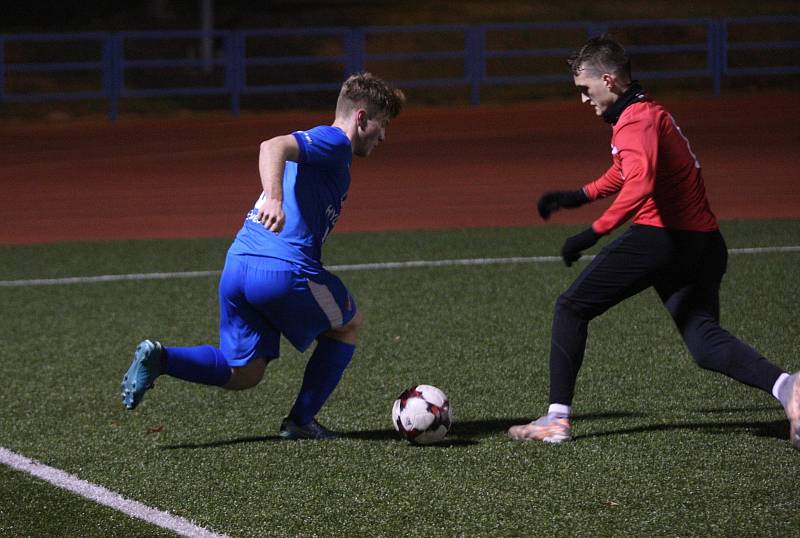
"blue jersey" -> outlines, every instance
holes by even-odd
[[[350,167],[352,159],[352,151],[349,139],[340,128],[329,126],[319,126],[307,131],[292,132],[300,148],[298,162],[287,161],[283,178],[285,225],[280,234],[276,235],[257,221],[258,210],[265,200],[265,192],[257,201],[254,209],[249,212],[242,227],[230,248],[229,253],[272,257],[294,263],[307,270],[316,271],[322,268],[321,255],[322,245],[338,219],[350,185]]]

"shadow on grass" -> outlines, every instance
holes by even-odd
[[[509,427],[515,424],[520,424],[530,421],[530,418],[504,418],[470,421],[455,421],[450,437],[443,441],[429,446],[446,447],[470,446],[478,443],[471,438],[482,437],[497,434],[504,434]],[[255,436],[245,437],[201,443],[184,443],[161,446],[161,449],[190,449],[215,448],[250,443],[266,443],[283,441],[279,436]],[[342,432],[342,438],[381,442],[396,442],[400,440],[397,432],[392,429],[386,428],[384,429],[361,430]],[[596,415],[596,417],[629,416],[617,413],[606,415]],[[593,415],[587,415],[581,418],[589,418]]]
[[[728,434],[735,431],[750,433],[755,436],[782,439],[787,439],[789,434],[789,425],[786,419],[768,421],[737,421],[733,422],[708,420],[702,421],[684,421],[664,424],[663,423],[609,430],[581,435],[576,435],[574,439],[583,439],[604,437],[618,435],[677,430],[687,430],[700,431],[713,434]],[[767,404],[738,407],[721,407],[692,409],[690,412],[707,415],[714,415],[777,410],[776,405]],[[586,418],[592,415],[582,417],[578,415],[576,419]]]
[[[704,414],[742,413],[740,412],[763,411],[769,411],[779,409],[780,405],[757,405],[759,406],[737,407],[730,407],[695,409],[691,411]]]
[[[501,418],[465,421],[455,420],[449,436],[458,438],[449,442],[456,446],[460,446],[476,444],[476,442],[469,439],[498,435],[504,435],[511,426],[519,424],[524,424],[531,421],[532,417],[506,417]],[[397,440],[398,436],[394,430],[386,429],[378,430],[363,430],[344,433],[343,437],[371,441]],[[638,417],[636,413],[614,412],[594,413],[574,416],[579,420],[592,420],[618,418],[627,418]],[[447,440],[442,445],[447,445]]]
[[[582,439],[597,438],[618,435],[677,430],[690,430],[713,434],[729,434],[736,431],[750,433],[755,436],[782,439],[788,439],[789,433],[789,426],[787,420],[777,420],[773,421],[753,421],[719,422],[710,421],[700,422],[680,422],[665,424],[656,424],[611,430],[575,436],[575,439]]]
[[[204,443],[187,443],[167,445],[160,447],[162,450],[167,449],[189,449],[212,448],[237,445],[239,444],[254,443],[279,442],[285,441],[276,435],[270,436],[257,436],[243,437],[232,439],[215,441]]]
[[[746,431],[756,436],[783,439],[788,438],[788,424],[786,420],[756,422],[750,421],[724,422],[716,421],[663,423],[610,430],[576,436],[576,439],[587,439],[621,435],[674,430],[693,430],[716,434],[725,434],[735,431]],[[455,422],[449,438],[440,443],[428,446],[445,447],[464,447],[479,444],[479,438],[505,434],[510,426],[529,422],[531,417],[501,418]],[[263,443],[284,442],[278,435],[245,437],[201,443],[188,443],[165,445],[160,449],[192,449],[215,448],[250,443]],[[381,442],[399,442],[398,434],[392,429],[385,429],[359,430],[342,433],[342,438]],[[637,413],[615,412],[603,412],[575,415],[574,420],[581,421],[628,418],[638,418],[644,416]],[[760,406],[755,408],[706,410],[698,411],[703,413],[730,412],[771,409],[771,407]]]
[[[290,442],[283,439],[277,436],[251,436],[225,440],[215,441],[204,443],[187,443],[166,445],[159,448],[163,450],[215,448],[250,443]],[[341,437],[345,438],[398,442],[401,440],[394,430],[375,430],[367,432],[343,432]],[[449,438],[441,442],[425,446],[438,447],[442,448],[475,445],[476,441]],[[424,445],[409,445],[413,446],[422,446]]]

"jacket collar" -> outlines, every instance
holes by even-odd
[[[616,124],[624,110],[629,106],[634,103],[646,100],[646,95],[639,82],[634,80],[629,87],[602,115],[604,121],[612,125]]]

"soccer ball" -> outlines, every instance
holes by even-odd
[[[442,440],[450,430],[452,423],[452,414],[448,398],[439,388],[429,385],[415,385],[404,391],[395,401],[392,410],[392,419],[394,427],[402,437],[414,444],[431,444]]]

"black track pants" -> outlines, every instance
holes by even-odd
[[[727,264],[727,248],[720,232],[684,232],[633,224],[624,234],[603,249],[556,302],[553,322],[550,361],[550,403],[572,404],[577,376],[583,360],[589,321],[625,299],[653,286],[673,319],[692,356],[700,367],[722,373],[736,380],[769,392],[782,371],[749,346],[739,340],[719,326],[719,289]]]

